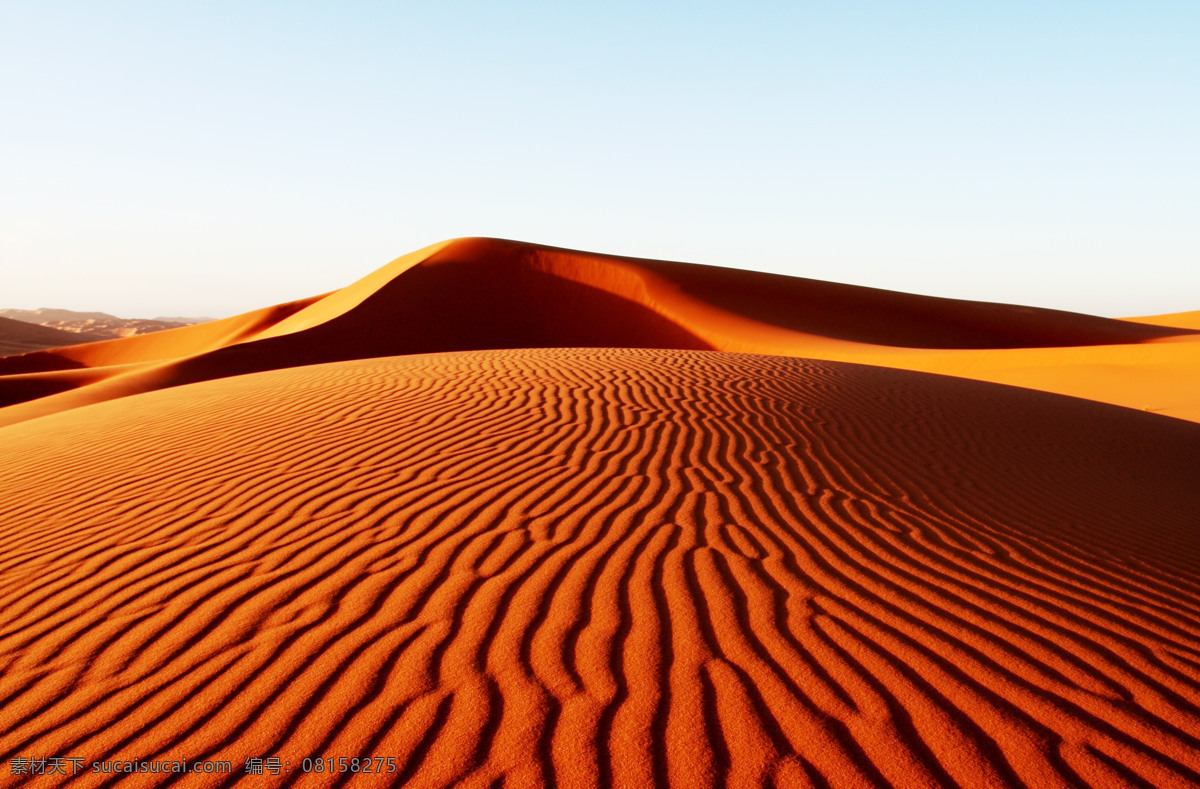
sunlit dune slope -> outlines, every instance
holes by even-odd
[[[354,284],[326,296],[168,332],[0,360],[0,403],[16,404],[0,412],[1,425],[106,400],[175,385],[290,366],[415,353],[531,347],[628,347],[723,350],[850,361],[952,374],[1020,385],[1200,419],[1200,393],[1185,382],[1200,369],[1200,342],[1157,354],[1171,356],[1149,384],[1128,390],[1126,369],[1144,359],[1146,346],[1200,337],[1191,330],[1017,306],[950,300],[731,269],[585,253],[511,241],[471,238],[441,243],[402,257]],[[77,387],[84,377],[52,376],[39,380],[40,389],[3,376],[105,365],[136,365]],[[1077,363],[1088,368],[1085,375],[1063,375]],[[18,404],[42,391],[36,402]]]
[[[0,428],[0,755],[73,754],[89,760],[279,756],[295,767],[310,756],[394,756],[396,773],[355,785],[434,786],[743,786],[1194,786],[1200,783],[1200,488],[1200,425],[1043,393],[907,371],[758,355],[634,349],[536,349],[401,356],[268,371],[143,394]],[[173,786],[211,786],[211,777],[192,775]],[[110,785],[90,774],[72,786]],[[331,786],[327,774],[297,784]]]
[[[1200,311],[1185,312],[1133,318],[1126,318],[1127,321],[1166,327],[1172,327],[1200,331]]]
[[[1200,337],[1179,337],[1177,341],[1071,348],[998,349],[978,352],[962,351],[925,351],[902,353],[881,353],[873,352],[838,355],[852,361],[965,377],[1024,387],[1116,404],[1200,423]]]

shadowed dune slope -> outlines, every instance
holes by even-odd
[[[620,319],[648,310],[719,349],[738,341],[763,342],[759,337],[728,336],[739,334],[831,340],[910,348],[1002,348],[1098,345],[1144,341],[1179,334],[1181,330],[1037,308],[937,298],[727,268],[590,253],[498,239],[466,238],[435,245],[406,257],[304,310],[266,334],[290,333],[320,325],[317,342],[351,334],[361,343],[363,324],[390,331],[371,342],[388,342],[387,353],[515,347],[686,347],[666,344],[679,341],[666,326],[635,332]],[[616,308],[614,297],[630,304]],[[627,311],[609,316],[613,308]]]
[[[536,349],[433,354],[341,362],[233,377],[129,397],[0,429],[0,755],[69,754],[95,759],[284,757],[395,756],[396,773],[363,786],[711,786],[1194,786],[1200,783],[1200,489],[1200,426],[1087,401],[921,373],[789,358],[699,351]],[[296,772],[288,782],[319,787],[340,784]],[[172,785],[214,786],[211,776],[189,776]],[[89,774],[71,785],[111,785]]]
[[[138,365],[92,368],[80,368],[33,373],[13,374],[0,378],[0,407],[46,398],[61,393],[69,393],[77,398],[81,394],[78,390],[140,368]],[[53,413],[60,409],[52,409]],[[5,423],[0,418],[0,424]]]

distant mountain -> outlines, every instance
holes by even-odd
[[[4,317],[41,325],[46,325],[55,321],[71,321],[102,320],[117,321],[122,320],[114,315],[101,312],[85,312],[48,308],[40,308],[34,310],[0,309],[0,317]]]
[[[85,312],[48,308],[41,308],[34,310],[0,309],[0,317],[7,318],[75,334],[68,344],[114,339],[151,333],[206,322],[211,319],[203,318],[182,318],[126,319],[102,312]]]

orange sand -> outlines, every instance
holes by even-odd
[[[1200,331],[1200,311],[1185,312],[1153,316],[1130,318],[1124,319],[1132,322],[1188,329]]]
[[[1095,401],[1179,393],[1182,416],[1200,345],[1186,327],[928,298],[680,264],[632,260],[487,240],[462,240],[420,251],[337,293],[227,322],[16,358],[0,393],[33,392],[0,418],[0,775],[14,756],[77,756],[91,760],[284,758],[294,772],[245,785],[358,786],[1200,786],[1200,424]],[[305,757],[395,757],[395,773],[338,780],[299,772]],[[1025,389],[965,379],[1028,376]],[[114,777],[87,774],[70,786],[111,786]],[[233,785],[195,774],[170,785]],[[1085,400],[1033,390],[1074,386]],[[139,776],[127,785],[167,786],[165,777]],[[874,359],[874,366],[794,356]],[[1129,372],[1145,369],[1153,383],[1128,384]]]

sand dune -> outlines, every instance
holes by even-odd
[[[227,376],[309,364],[416,353],[533,347],[644,347],[745,352],[846,361],[960,376],[1029,387],[1200,421],[1200,389],[1192,384],[1200,372],[1200,333],[1185,326],[1157,325],[1018,306],[950,300],[722,268],[585,253],[503,240],[470,238],[444,242],[404,256],[354,284],[328,295],[210,323],[144,336],[0,359],[0,401],[12,406],[0,411],[0,424],[8,424],[135,393]],[[53,378],[61,390],[37,390],[5,376],[76,368],[137,364],[82,387],[65,386],[73,378]],[[1151,365],[1155,373],[1139,385],[1128,372]],[[1187,344],[1167,351],[1147,347],[1180,342]],[[38,391],[50,394],[17,406]]]
[[[28,353],[18,356],[0,359],[0,374],[36,372],[83,367],[94,367],[171,360],[202,353],[252,339],[263,330],[323,297],[319,296],[250,312],[224,319],[147,334],[117,339],[58,347],[39,353]]]
[[[247,780],[262,786],[543,787],[1200,787],[1200,485],[1200,332],[1193,313],[1120,320],[1014,306],[948,300],[720,268],[601,255],[491,239],[459,239],[417,251],[336,292],[203,325],[0,358],[0,759],[70,755],[91,762],[215,759],[237,767],[228,777],[81,773],[68,786],[235,786],[247,758],[279,757],[291,772]],[[380,757],[381,775],[315,773],[311,759]],[[0,771],[0,786],[25,780]]]
[[[1200,311],[1183,312],[1141,317],[1128,318],[1124,320],[1132,322],[1200,331]]]
[[[0,317],[0,356],[23,354],[80,342],[77,334],[4,317]]]
[[[141,368],[141,365],[114,365],[94,368],[83,367],[72,369],[7,375],[0,379],[0,407],[39,400],[61,393],[74,393],[74,396],[95,391],[90,387],[100,382]],[[63,410],[55,404],[47,413]]]
[[[396,773],[353,785],[504,786],[1194,786],[1200,783],[1200,488],[1200,426],[1109,405],[917,372],[759,355],[635,349],[528,349],[397,356],[260,372],[142,394],[0,428],[0,754],[75,754],[87,759],[280,756],[296,768],[310,756],[395,756]],[[291,773],[295,786],[330,786],[330,776]],[[111,777],[83,776],[73,786],[111,785]],[[190,776],[178,786],[214,786],[212,777]]]

